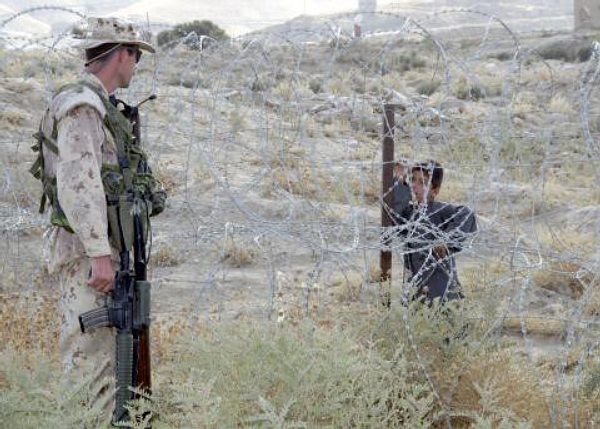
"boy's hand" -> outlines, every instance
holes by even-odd
[[[399,162],[397,162],[394,166],[394,177],[400,179],[400,178],[405,179],[406,177],[406,167],[403,163]]]
[[[443,245],[439,246],[435,246],[432,250],[435,257],[439,260],[443,259],[447,257],[449,252],[448,251],[447,247]]]

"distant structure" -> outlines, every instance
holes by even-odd
[[[574,0],[575,16],[575,31],[595,29],[600,29],[600,0]]]
[[[376,12],[377,6],[377,0],[359,0],[358,12],[361,13],[372,13]]]

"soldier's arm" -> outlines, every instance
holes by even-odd
[[[101,178],[101,165],[102,161],[101,146],[104,140],[104,133],[102,127],[102,119],[98,111],[92,107],[84,104],[74,108],[59,119],[57,143],[59,150],[59,156],[57,166],[57,190],[59,202],[66,216],[71,227],[81,241],[88,257],[93,258],[110,255],[111,251],[107,233],[108,229],[107,224],[106,201]]]

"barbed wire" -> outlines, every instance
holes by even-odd
[[[487,335],[495,335],[507,318],[518,317],[527,355],[532,361],[539,345],[530,320],[559,321],[564,328],[555,337],[558,355],[557,390],[571,383],[580,388],[582,368],[598,349],[597,329],[600,306],[597,290],[600,248],[598,242],[598,136],[600,131],[597,86],[600,52],[597,42],[587,63],[567,65],[546,59],[505,22],[489,13],[471,10],[454,10],[413,18],[382,12],[371,16],[396,23],[389,31],[353,36],[348,23],[355,14],[343,14],[308,29],[292,29],[283,34],[264,31],[205,46],[192,43],[198,35],[191,34],[160,49],[154,59],[144,56],[132,85],[118,95],[131,103],[157,92],[159,102],[144,105],[143,139],[160,178],[170,194],[169,207],[153,224],[153,268],[156,315],[174,315],[190,309],[198,316],[207,316],[216,306],[224,319],[244,313],[279,321],[296,316],[310,318],[348,302],[363,306],[379,306],[379,257],[382,250],[393,253],[391,285],[392,306],[400,306],[414,290],[417,277],[440,267],[451,275],[454,268],[433,256],[437,246],[466,245],[458,257],[458,271],[467,300],[499,300]],[[26,171],[33,157],[27,147],[48,100],[60,81],[73,79],[80,67],[77,50],[61,42],[69,33],[47,38],[16,38],[24,44],[6,43],[10,52],[0,53],[0,103],[7,108],[0,115],[3,127],[0,188],[0,280],[1,293],[36,291],[36,277],[46,281],[41,241],[46,218],[36,213],[41,189]],[[394,161],[382,160],[383,113],[389,104],[400,106],[393,129],[396,159],[403,158],[409,167],[416,162],[435,158],[447,169],[439,198],[455,205],[469,205],[478,217],[479,236],[470,244],[471,235],[413,218],[393,230],[381,226],[381,212],[398,215],[385,198],[395,190],[381,186],[382,169]],[[67,8],[46,6],[26,10],[0,21],[0,29],[28,14],[51,10],[84,19],[84,14]],[[404,273],[406,258],[424,252],[428,261],[411,275]],[[417,356],[422,352],[405,308],[406,333]],[[424,362],[421,368],[436,395],[441,395]],[[568,419],[564,411],[556,410],[553,422],[557,428]],[[571,353],[578,350],[575,379],[569,373]],[[414,232],[408,239],[397,236],[402,227]],[[0,42],[9,42],[13,36],[0,36]]]

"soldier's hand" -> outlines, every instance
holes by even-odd
[[[89,286],[100,292],[107,293],[111,291],[114,287],[115,273],[110,255],[105,255],[107,256],[96,257],[92,259],[92,265],[91,276],[88,282]]]

